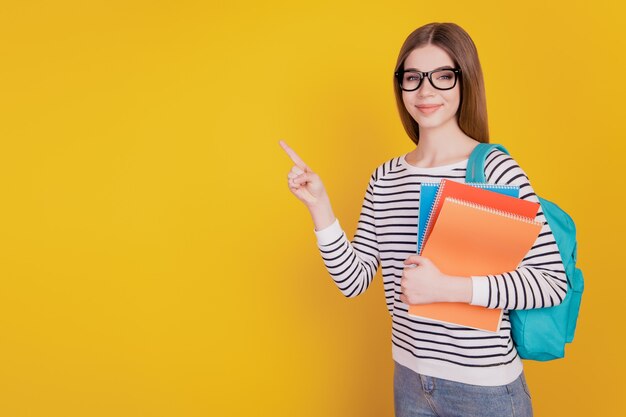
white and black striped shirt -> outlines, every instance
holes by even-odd
[[[426,168],[412,166],[401,156],[390,160],[376,168],[370,179],[362,207],[355,236],[350,243],[337,220],[325,229],[315,232],[325,266],[341,292],[348,297],[354,297],[366,291],[381,264],[387,306],[392,318],[392,351],[394,360],[418,373],[475,385],[492,386],[510,383],[522,372],[522,364],[511,338],[508,310],[537,308],[558,305],[563,299],[568,289],[564,269],[554,237],[540,208],[536,220],[544,224],[538,239],[516,270],[498,275],[472,277],[473,287],[472,304],[505,309],[499,334],[428,321],[408,315],[408,306],[400,301],[400,285],[405,259],[416,252],[420,188],[421,182],[437,182],[443,179],[465,182],[467,160],[445,166]],[[520,187],[520,198],[535,202],[539,202],[525,173],[510,156],[498,150],[494,150],[488,155],[485,165],[485,176],[488,183],[516,185]]]

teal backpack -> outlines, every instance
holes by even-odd
[[[573,341],[584,285],[582,271],[576,267],[577,253],[576,230],[574,222],[569,215],[555,204],[549,201],[539,197],[541,207],[554,236],[564,265],[568,283],[568,291],[564,300],[559,306],[525,310],[509,310],[512,329],[512,337],[521,358],[540,361],[546,361],[564,357],[565,344]],[[469,159],[466,176],[466,182],[485,182],[484,165],[487,155],[495,148],[505,153],[510,154],[502,145],[480,143],[475,149]]]

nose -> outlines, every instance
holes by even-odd
[[[425,77],[417,91],[417,93],[419,97],[423,97],[430,96],[434,94],[436,89],[434,87],[430,81],[429,77]]]

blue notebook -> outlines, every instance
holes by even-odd
[[[417,252],[419,254],[421,253],[424,235],[426,231],[427,224],[439,190],[440,183],[425,182],[421,184],[420,203],[418,221]],[[483,183],[465,183],[468,185],[494,192],[517,198],[519,198],[519,187],[511,185],[502,185]]]

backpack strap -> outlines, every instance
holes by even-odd
[[[509,153],[502,145],[485,143],[479,143],[472,152],[468,162],[465,181],[468,183],[485,183],[484,166],[487,156],[493,149],[497,149],[507,154],[508,155]]]

